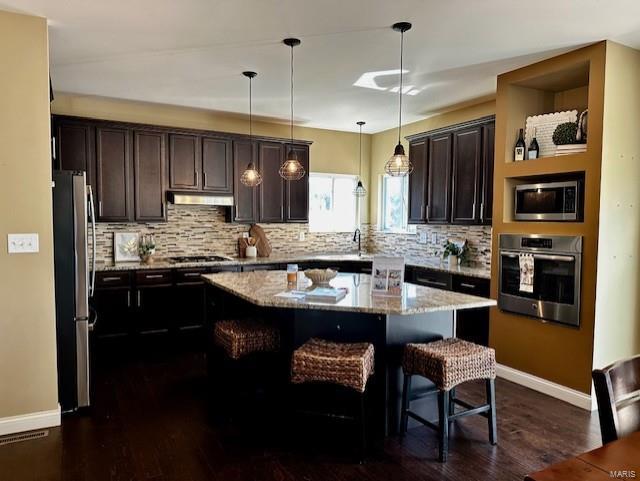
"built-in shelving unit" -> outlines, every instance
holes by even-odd
[[[540,322],[536,319],[491,309],[491,345],[496,348],[498,362],[585,393],[589,393],[594,328],[598,235],[600,174],[601,164],[606,42],[602,42],[498,76],[496,107],[496,148],[494,170],[494,199],[492,245],[492,297],[497,298],[499,278],[499,236],[505,233],[583,236],[583,265],[581,295],[582,300],[580,325],[578,329]],[[513,153],[519,129],[524,127],[528,116],[575,109],[579,111],[589,108],[587,143],[586,152],[563,156],[556,156],[516,162]],[[516,185],[556,179],[577,176],[584,178],[584,220],[580,222],[523,222],[514,220],[514,189]]]

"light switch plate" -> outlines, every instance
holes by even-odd
[[[427,244],[427,233],[425,232],[420,232],[419,235],[418,243],[423,244]]]
[[[437,244],[438,242],[438,240],[437,233],[432,233],[431,242],[433,244]]]
[[[305,241],[305,233],[304,231],[300,231],[299,234],[299,241]]]
[[[37,233],[24,233],[20,234],[8,234],[8,254],[21,253],[35,253],[39,252],[39,237]]]

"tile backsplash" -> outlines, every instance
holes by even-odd
[[[137,232],[141,234],[154,234],[156,242],[156,256],[163,257],[189,255],[219,254],[233,256],[237,254],[237,238],[249,230],[249,225],[225,223],[225,208],[212,206],[187,206],[167,204],[167,223],[97,223],[96,228],[97,247],[96,252],[98,262],[109,262],[113,260],[113,232]],[[491,238],[491,228],[483,226],[417,226],[418,232],[426,231],[427,244],[418,244],[419,234],[384,233],[377,230],[375,225],[362,226],[362,238],[363,250],[378,253],[401,254],[411,256],[437,256],[441,254],[442,245],[447,238],[459,237],[468,238],[470,247],[470,259],[488,266],[490,262]],[[357,246],[353,241],[353,233],[325,233],[309,232],[307,224],[262,224],[275,254],[299,254],[335,252],[356,252]],[[304,242],[298,239],[302,231],[305,237]]]

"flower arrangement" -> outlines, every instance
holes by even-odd
[[[149,263],[153,262],[153,254],[155,254],[156,245],[155,240],[153,235],[142,235],[140,239],[138,247],[138,252],[141,259],[144,263]]]
[[[443,246],[444,247],[443,254],[443,258],[449,258],[449,262],[457,263],[461,262],[465,260],[468,249],[468,245],[466,240],[462,241],[451,242],[450,240],[447,240]]]

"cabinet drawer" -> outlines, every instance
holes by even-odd
[[[154,285],[171,284],[172,282],[171,270],[151,270],[149,271],[140,271],[136,272],[136,285]]]
[[[175,281],[176,285],[195,284],[203,284],[204,282],[201,277],[201,276],[207,272],[207,270],[204,266],[203,268],[199,268],[181,269],[175,271]]]
[[[96,284],[96,288],[100,289],[101,288],[124,287],[129,287],[131,283],[131,272],[114,272],[108,271],[106,272],[96,272],[96,276],[95,280]]]
[[[490,293],[490,281],[486,279],[462,276],[453,276],[453,291],[464,293],[482,297],[488,297]]]
[[[450,274],[443,272],[420,268],[414,269],[413,282],[417,284],[439,289],[451,290],[452,286],[452,279]]]

